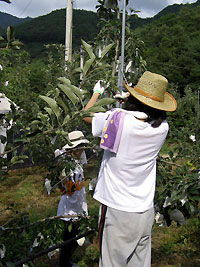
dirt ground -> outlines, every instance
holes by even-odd
[[[12,218],[14,214],[13,210],[25,211],[29,213],[33,221],[50,216],[55,216],[60,196],[59,190],[54,191],[51,195],[48,196],[44,188],[44,181],[47,173],[45,169],[40,168],[36,166],[37,167],[20,169],[9,171],[8,175],[5,179],[1,179],[0,196],[0,226],[5,226]],[[178,227],[174,222],[170,227],[161,227],[155,224],[152,234],[152,267],[168,267],[172,266],[177,267],[196,267],[200,266],[200,231],[196,233],[192,224],[187,226]],[[34,261],[36,267],[54,267],[58,266],[58,252],[50,259],[45,256]],[[87,179],[86,178],[86,183],[88,186],[89,179],[94,178],[98,170],[91,164],[89,164],[85,171]],[[96,204],[94,199],[88,194],[88,206]]]

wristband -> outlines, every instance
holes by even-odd
[[[99,90],[95,90],[93,94],[98,92],[102,97],[102,94]]]

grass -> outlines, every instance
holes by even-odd
[[[0,209],[1,213],[0,220],[0,226],[4,224],[7,221],[15,217],[16,211],[21,212],[28,212],[32,221],[36,221],[43,218],[56,215],[57,208],[60,197],[60,193],[58,189],[50,195],[47,195],[44,188],[44,182],[47,172],[46,170],[37,166],[38,167],[20,169],[9,171],[8,175],[5,179],[1,181],[0,194]],[[169,227],[159,227],[155,223],[152,234],[152,267],[168,267],[172,266],[177,267],[196,267],[200,266],[200,254],[199,250],[200,244],[199,240],[200,232],[200,224],[198,219],[191,219],[187,225],[179,227],[174,223]],[[74,256],[74,260],[79,263],[79,267],[97,267],[99,254],[97,241],[96,237],[91,237],[86,241],[90,243],[78,248]],[[98,174],[99,161],[93,159],[85,168],[86,190],[88,192],[88,182]],[[46,255],[33,261],[36,267],[54,267],[58,266],[58,253],[51,258],[51,261]],[[92,208],[98,209],[99,204],[93,199],[91,195],[87,194],[87,199],[89,210]]]
[[[1,214],[0,219],[0,224],[5,223],[6,218],[12,218],[16,212],[27,212],[29,213],[34,217],[30,219],[41,219],[41,215],[44,217],[49,214],[55,215],[56,210],[56,206],[58,202],[61,194],[57,191],[53,194],[49,196],[46,193],[44,187],[44,181],[47,171],[39,167],[34,167],[32,168],[28,168],[13,170],[8,173],[7,179],[1,182],[0,193],[1,198],[0,207]]]
[[[157,225],[155,225],[152,233],[152,267],[166,267],[170,266],[181,267],[195,267],[200,266],[200,250],[199,252],[200,242],[199,238],[200,234],[200,223],[197,218],[189,220],[188,224],[179,227],[174,223],[169,227],[160,227]]]

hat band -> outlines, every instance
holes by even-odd
[[[134,87],[134,90],[140,94],[151,99],[157,101],[162,102],[164,101],[160,98],[156,96],[154,96],[136,87]]]
[[[71,141],[69,142],[73,142],[82,140],[86,137],[82,136],[81,137],[69,140]]]

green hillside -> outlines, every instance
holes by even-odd
[[[9,26],[15,26],[19,24],[23,23],[32,19],[32,18],[29,17],[25,18],[19,18],[15,16],[13,16],[3,12],[0,12],[0,28],[5,29]]]
[[[131,23],[132,30],[142,26],[152,22],[159,19],[164,16],[170,14],[178,14],[181,9],[187,6],[191,8],[195,8],[200,5],[200,0],[197,0],[197,2],[190,4],[176,4],[170,5],[165,8],[158,13],[153,17],[149,18],[142,18],[133,16]]]
[[[147,62],[148,69],[165,75],[169,78],[171,82],[178,83],[183,87],[190,83],[195,89],[199,88],[199,84],[200,68],[199,64],[200,60],[200,45],[199,47],[200,39],[200,6],[194,7],[187,4],[176,14],[174,13],[168,14],[142,27],[135,30],[135,34],[144,41],[143,56]]]
[[[65,9],[62,9],[51,12],[50,14],[38,17],[32,20],[17,26],[16,29],[16,37],[20,40],[25,44],[38,43],[36,44],[64,43],[65,39],[65,29],[66,13]],[[73,10],[73,49],[79,48],[81,43],[81,39],[88,41],[92,40],[99,30],[97,26],[99,22],[99,18],[98,18],[96,13],[90,11],[80,10]]]

